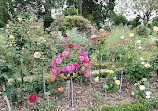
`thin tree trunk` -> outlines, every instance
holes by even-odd
[[[82,0],[79,0],[79,1],[80,13],[82,17]]]

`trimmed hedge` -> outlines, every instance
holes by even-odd
[[[100,109],[92,108],[86,111],[150,111],[156,109],[158,109],[158,98],[154,98],[156,99],[153,99],[149,101],[144,99],[139,99],[141,100],[133,102],[130,104],[126,104],[115,106],[108,106],[110,107],[105,106]]]

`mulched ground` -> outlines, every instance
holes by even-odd
[[[116,105],[121,104],[130,103],[133,101],[134,101],[138,100],[131,95],[132,87],[133,83],[127,79],[125,77],[123,80],[121,97],[119,100],[119,94],[118,92],[110,93],[105,93],[102,89],[102,87],[104,83],[104,78],[100,78],[102,79],[97,83],[93,82],[93,81],[87,85],[85,85],[81,87],[79,84],[75,83],[73,84],[74,86],[74,107],[72,108],[70,108],[70,103],[69,88],[69,84],[67,84],[67,86],[65,90],[65,97],[61,100],[60,100],[57,98],[51,96],[49,97],[50,101],[52,100],[56,101],[55,102],[56,111],[70,111],[85,110],[90,108],[93,106],[98,108],[99,109],[103,106],[107,105],[108,106]],[[12,106],[13,111],[32,111],[28,109],[32,104],[28,101],[26,102],[25,102],[23,106],[20,107],[20,109],[14,108]],[[99,91],[100,92],[103,103],[98,104],[94,101],[95,97],[94,97],[97,91]],[[0,107],[1,111],[7,111],[6,107],[6,103],[2,96],[2,98],[0,100]],[[157,88],[155,92],[155,97],[158,97],[158,82],[156,77],[155,77],[151,79],[152,83],[153,84],[157,86]],[[39,93],[37,102],[45,101],[42,99],[42,95],[44,94],[40,94]]]

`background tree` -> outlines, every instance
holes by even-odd
[[[134,13],[139,16],[143,19],[143,24],[146,26],[150,20],[153,15],[153,13],[157,12],[158,10],[158,0],[134,0],[135,6],[134,4],[133,8],[136,9]]]
[[[5,1],[6,0],[0,0],[0,27],[3,27],[7,22],[10,17],[8,13],[7,14],[8,10],[7,5]]]

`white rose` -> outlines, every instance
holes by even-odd
[[[141,45],[140,47],[139,45],[138,49],[142,49]]]
[[[148,63],[144,63],[146,64],[144,65],[147,69],[148,68],[152,66]]]
[[[144,63],[146,62],[141,62],[142,65],[146,64]]]
[[[137,40],[137,43],[141,43],[141,40]]]
[[[151,95],[151,91],[146,91],[146,95],[149,96]]]
[[[143,85],[141,85],[139,86],[140,90],[144,90],[145,88],[145,86]]]
[[[141,56],[140,59],[140,60],[144,60]]]
[[[147,99],[151,98],[149,97],[151,96],[146,96]]]
[[[130,33],[130,37],[134,36],[134,34],[132,33]]]
[[[131,94],[134,96],[134,92],[132,90]]]
[[[120,36],[121,40],[122,39],[126,38],[124,36]]]

